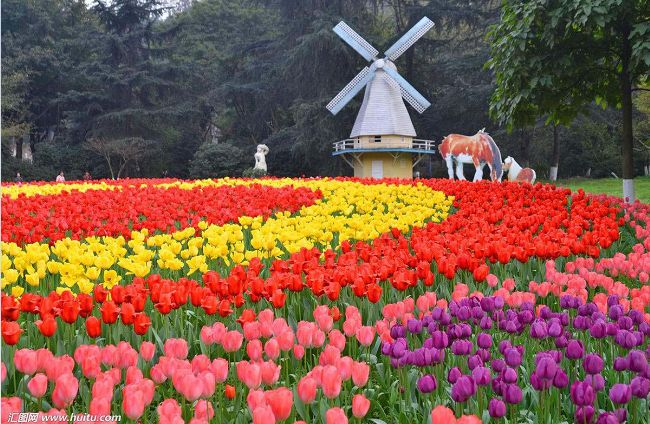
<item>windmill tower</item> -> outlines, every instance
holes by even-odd
[[[415,110],[421,113],[430,106],[429,102],[399,74],[393,62],[435,25],[430,19],[424,17],[384,53],[384,58],[377,58],[379,52],[343,21],[334,27],[333,31],[371,64],[363,68],[332,100],[326,107],[335,116],[361,89],[366,88],[362,104],[349,138],[334,143],[334,156],[341,156],[354,170],[355,177],[381,178],[385,177],[412,178],[414,166],[427,154],[435,154],[434,141],[430,140],[416,139],[416,133],[403,100],[407,101]]]

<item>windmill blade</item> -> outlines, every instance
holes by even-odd
[[[402,97],[420,113],[427,109],[431,104],[411,85],[396,71],[387,66],[382,69],[400,85]]]
[[[378,56],[379,51],[371,45],[349,26],[345,22],[341,21],[333,29],[334,32],[368,61],[371,61]]]
[[[369,81],[374,77],[374,72],[371,72],[368,67],[364,67],[329,103],[326,107],[333,115],[336,115],[360,90],[364,88]]]
[[[405,34],[388,49],[385,53],[386,57],[393,61],[394,61],[399,57],[410,47],[435,25],[428,17],[424,17]]]

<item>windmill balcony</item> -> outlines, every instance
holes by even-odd
[[[436,140],[416,139],[410,137],[394,136],[364,136],[360,137],[341,140],[333,143],[333,156],[349,153],[374,152],[385,151],[431,154],[437,153],[436,144]]]

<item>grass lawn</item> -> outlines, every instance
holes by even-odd
[[[578,178],[557,180],[556,185],[569,188],[573,191],[582,188],[585,192],[598,194],[602,193],[622,197],[622,180],[611,178],[596,179]],[[636,196],[641,202],[650,203],[650,177],[636,177],[635,182]]]

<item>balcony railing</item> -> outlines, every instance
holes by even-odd
[[[398,139],[392,138],[378,142],[369,141],[363,143],[358,139],[345,139],[333,143],[334,152],[341,152],[346,150],[363,149],[400,149],[419,150],[425,152],[434,151],[436,144],[435,140],[415,139]]]

